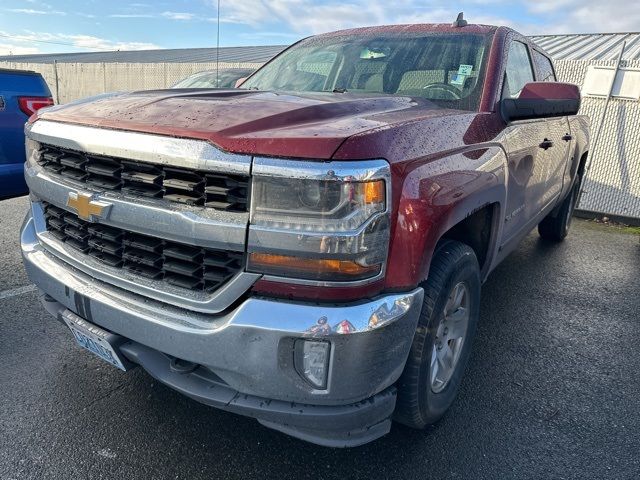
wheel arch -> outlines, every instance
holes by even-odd
[[[397,191],[398,204],[387,268],[386,288],[391,289],[413,288],[428,277],[430,264],[437,244],[444,238],[457,239],[468,245],[470,241],[475,247],[480,260],[483,281],[490,270],[502,230],[502,223],[498,220],[504,217],[508,177],[506,155],[503,148],[497,144],[482,148],[471,148],[464,152],[456,153],[431,162],[425,163],[405,174],[401,182],[402,188]],[[468,237],[478,225],[483,231],[482,235]]]
[[[430,232],[424,246],[420,275],[416,282],[419,283],[427,279],[431,262],[438,247],[444,240],[455,240],[465,244],[473,249],[479,263],[482,281],[485,280],[492,268],[499,244],[499,240],[502,233],[502,223],[499,219],[504,218],[504,184],[463,200],[452,209],[447,215],[442,218],[438,229]]]

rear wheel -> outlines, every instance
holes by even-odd
[[[540,236],[547,240],[558,242],[562,241],[568,234],[575,209],[581,186],[581,179],[577,178],[574,186],[569,194],[563,201],[554,217],[552,213],[545,217],[538,226],[538,231]]]
[[[456,241],[445,241],[437,250],[431,265],[428,279],[422,285],[425,291],[424,302],[415,336],[405,368],[397,384],[398,397],[395,415],[396,420],[411,427],[422,428],[439,420],[454,401],[467,363],[479,316],[480,286],[479,266],[474,251],[466,245]]]

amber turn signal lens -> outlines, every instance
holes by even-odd
[[[367,182],[363,184],[364,188],[364,195],[366,204],[377,203],[384,203],[385,199],[385,183],[382,179],[377,181],[373,181]]]
[[[281,255],[258,253],[250,253],[249,258],[249,270],[269,274],[284,276],[293,276],[300,278],[318,280],[349,280],[374,276],[381,270],[381,265],[363,266],[348,260],[320,259],[312,259]]]

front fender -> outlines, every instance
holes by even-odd
[[[454,226],[487,205],[495,205],[498,209],[494,218],[504,218],[503,211],[506,199],[507,159],[504,149],[498,144],[489,144],[471,148],[422,163],[413,161],[411,167],[405,169],[390,250],[386,281],[386,287],[390,289],[410,288],[427,278],[432,255],[439,240]],[[502,222],[493,221],[491,236],[493,240],[488,252],[486,264],[490,264],[495,250],[496,240],[501,234]]]

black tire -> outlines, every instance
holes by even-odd
[[[469,246],[457,241],[445,241],[436,249],[427,280],[422,285],[425,291],[424,301],[417,328],[405,368],[397,384],[398,395],[394,420],[414,428],[421,429],[438,421],[452,404],[457,394],[468,360],[479,317],[480,291],[481,286],[479,265],[475,253]],[[437,331],[445,316],[445,308],[451,293],[460,283],[464,283],[468,289],[469,300],[468,304],[469,316],[466,332],[452,375],[441,391],[435,392],[432,385],[432,376],[431,361],[437,339]]]
[[[570,192],[561,204],[555,216],[553,216],[554,212],[551,213],[540,222],[538,229],[539,234],[543,239],[555,242],[562,242],[568,234],[579,194],[581,186],[581,180],[579,177]]]

